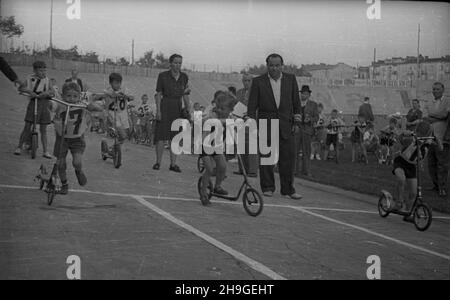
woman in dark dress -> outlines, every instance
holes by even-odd
[[[160,73],[157,80],[156,90],[157,94],[155,95],[157,112],[156,117],[156,124],[154,142],[155,140],[157,161],[153,167],[154,170],[159,170],[161,163],[164,150],[164,142],[169,140],[169,146],[171,139],[179,132],[171,132],[171,126],[173,121],[181,117],[182,107],[183,109],[182,100],[184,101],[185,109],[190,112],[189,90],[188,83],[188,77],[186,73],[181,72],[182,55],[174,54],[169,57],[170,70]],[[171,162],[169,170],[177,172],[181,172],[180,168],[176,165],[176,156],[170,149],[170,160]]]

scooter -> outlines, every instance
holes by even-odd
[[[49,99],[66,106],[66,110],[64,119],[62,127],[62,131],[63,135],[61,139],[58,156],[56,161],[53,166],[52,172],[49,174],[45,166],[43,165],[40,166],[39,171],[36,177],[35,176],[35,181],[39,182],[39,186],[40,190],[44,190],[47,194],[47,203],[50,207],[52,204],[56,194],[60,193],[62,186],[59,174],[60,157],[62,156],[62,152],[64,140],[64,136],[66,133],[67,128],[67,124],[69,117],[70,108],[74,107],[86,110],[87,106],[83,104],[73,104],[54,98]]]
[[[423,143],[430,140],[435,140],[435,137],[431,136],[423,137],[419,137],[416,134],[412,134],[417,151],[416,167],[417,185],[417,190],[416,197],[410,211],[403,211],[398,208],[395,200],[391,193],[385,190],[382,190],[378,203],[378,210],[380,217],[386,218],[390,213],[404,216],[403,221],[414,223],[415,227],[420,231],[424,231],[428,229],[432,221],[432,211],[429,205],[423,201],[419,164],[422,158],[422,154],[420,148]]]
[[[212,197],[216,197],[231,201],[237,201],[242,193],[242,199],[244,208],[248,215],[255,217],[261,213],[263,209],[263,198],[257,190],[252,187],[248,179],[247,173],[243,164],[242,159],[240,154],[237,154],[238,161],[242,169],[244,179],[242,183],[236,196],[227,196],[219,194],[214,193],[213,183],[211,180],[207,188],[208,192],[207,195],[209,201]],[[198,181],[198,190],[200,196],[203,188],[203,181],[201,176]]]
[[[116,122],[117,118],[117,114],[118,96],[114,97],[114,110],[113,124],[109,127],[107,131],[109,136],[114,139],[113,145],[109,146],[106,139],[102,139],[101,144],[101,156],[104,161],[108,159],[112,159],[114,166],[117,170],[121,165],[121,156],[122,158],[121,146],[118,142],[118,132]]]

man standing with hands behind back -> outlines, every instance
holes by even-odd
[[[307,177],[311,177],[310,170],[311,141],[315,131],[314,125],[318,123],[319,117],[318,107],[316,102],[310,100],[311,91],[308,85],[303,85],[300,92],[301,96],[300,97],[301,101],[300,108],[300,113],[301,117],[300,124],[301,124],[299,133],[296,136],[296,141],[297,151],[302,150],[302,163],[300,168],[300,160],[297,152],[296,154],[297,159],[296,162],[296,174],[298,175],[301,168],[301,173]]]
[[[278,54],[270,54],[266,59],[266,63],[268,72],[253,79],[249,95],[248,112],[249,117],[256,120],[258,125],[261,119],[267,119],[268,133],[267,138],[270,140],[265,144],[270,145],[271,120],[275,119],[279,119],[279,156],[278,167],[279,171],[282,195],[297,200],[303,198],[295,192],[294,184],[295,148],[295,143],[293,130],[294,126],[294,118],[298,121],[300,105],[297,82],[294,75],[282,72],[283,58]],[[262,191],[266,197],[272,197],[275,190],[274,171],[274,165],[261,165],[259,166],[260,172],[260,182]]]

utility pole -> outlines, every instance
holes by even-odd
[[[131,65],[134,65],[134,57],[135,59],[134,52],[134,39],[132,39],[132,52]]]
[[[375,80],[375,71],[376,55],[376,48],[374,48],[373,61],[372,76],[372,83],[373,85],[373,81]]]
[[[420,22],[418,25],[418,33],[417,50],[417,79],[420,80],[421,78],[420,61]]]
[[[50,44],[49,53],[49,57],[52,61],[53,59],[53,55],[52,51],[53,45],[52,41],[53,25],[53,0],[51,0],[50,20],[50,39],[49,44]],[[52,64],[53,66],[53,63]]]

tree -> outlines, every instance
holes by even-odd
[[[156,62],[156,68],[166,69],[169,68],[170,65],[168,57],[167,59],[162,52],[159,52],[156,56],[155,58]]]
[[[20,24],[16,24],[15,17],[13,16],[9,16],[11,17],[0,17],[0,31],[2,35],[4,35],[9,38],[16,36],[20,36],[22,35],[24,31],[24,27]]]
[[[135,63],[139,66],[143,67],[147,67],[151,68],[153,67],[155,63],[155,59],[153,57],[154,52],[153,49],[145,52],[143,57],[139,58],[139,60]]]
[[[108,57],[105,61],[105,64],[110,65],[116,65],[116,63],[109,58]]]
[[[121,57],[117,62],[117,65],[122,66],[126,66],[130,65],[130,63],[125,57]]]
[[[99,63],[98,54],[96,52],[92,51],[90,51],[83,55],[82,56],[81,60],[85,62],[92,63]]]

